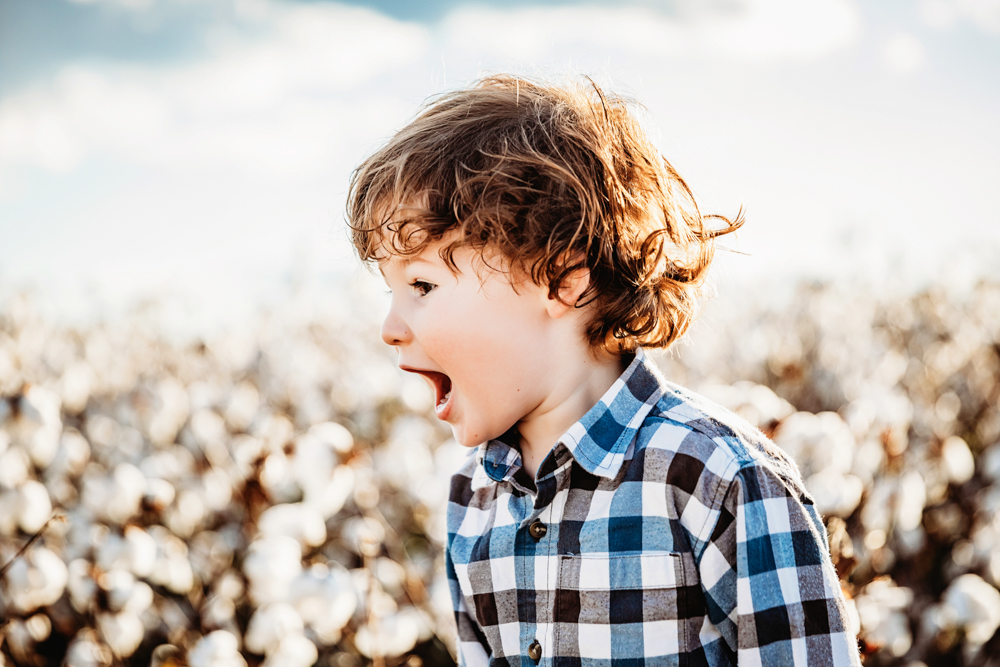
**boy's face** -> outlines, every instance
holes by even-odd
[[[400,368],[423,375],[434,389],[437,417],[451,425],[457,442],[470,447],[497,437],[538,408],[545,399],[558,353],[552,354],[562,338],[555,335],[547,309],[548,291],[527,280],[518,283],[516,292],[507,273],[486,268],[475,250],[460,247],[453,257],[460,272],[456,273],[438,256],[444,241],[430,245],[421,254],[410,258],[392,257],[379,265],[392,294],[391,306],[380,331],[384,342],[397,348]]]

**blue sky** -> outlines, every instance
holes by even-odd
[[[148,294],[183,293],[213,318],[234,317],[294,279],[330,280],[357,271],[343,235],[343,200],[351,168],[412,115],[427,96],[470,82],[486,71],[512,71],[547,77],[587,75],[644,103],[658,145],[692,185],[707,210],[733,214],[742,204],[750,221],[734,245],[745,254],[724,256],[720,274],[737,282],[792,281],[805,277],[913,287],[955,273],[967,280],[1000,267],[1000,214],[994,202],[1000,164],[1000,0],[927,0],[861,3],[850,0],[769,0],[606,2],[285,2],[277,0],[0,0],[0,287],[36,285],[67,311],[95,300],[121,305]]]

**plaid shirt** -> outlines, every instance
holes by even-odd
[[[458,626],[460,665],[639,667],[643,665],[860,665],[837,576],[831,564],[823,523],[802,484],[796,466],[754,428],[714,404],[665,381],[641,348],[634,360],[598,403],[562,436],[531,480],[521,467],[516,429],[479,447],[452,480],[448,514],[447,570]]]

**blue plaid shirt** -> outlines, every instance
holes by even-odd
[[[839,583],[831,562],[823,523],[802,484],[797,467],[758,431],[729,412],[665,380],[641,348],[624,373],[589,412],[561,437],[531,480],[522,468],[516,429],[479,447],[452,480],[448,514],[447,570],[458,626],[460,665],[637,667],[643,665],[860,665],[855,637],[850,629]]]

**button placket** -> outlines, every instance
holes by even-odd
[[[541,520],[537,519],[529,525],[528,530],[531,537],[537,542],[547,534],[547,527]]]

